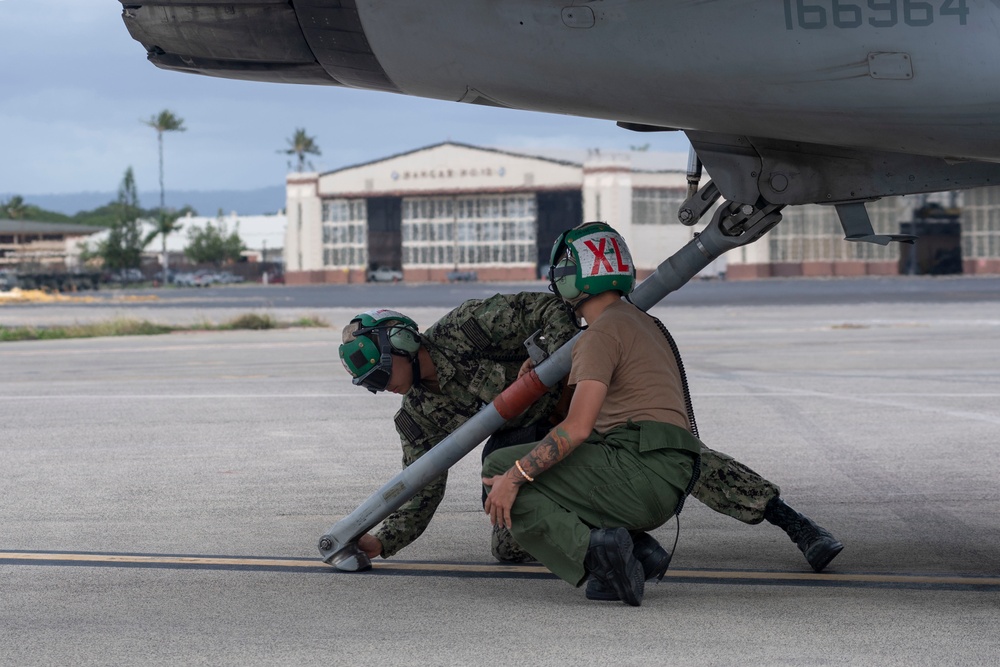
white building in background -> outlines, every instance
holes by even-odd
[[[249,261],[281,262],[283,255],[283,249],[287,223],[287,219],[284,213],[265,215],[240,215],[233,212],[228,215],[222,216],[221,220],[226,226],[227,233],[237,231],[246,248],[242,255]],[[220,220],[219,216],[195,216],[189,215],[178,219],[181,230],[168,236],[167,248],[171,255],[181,254],[189,242],[188,231],[192,229],[203,229],[209,222],[217,226]],[[147,249],[159,252],[162,242],[157,238]]]
[[[291,174],[287,180],[286,280],[291,283],[364,281],[366,269],[382,266],[402,270],[407,280],[443,280],[450,271],[475,271],[481,280],[535,279],[547,268],[551,244],[561,232],[586,220],[607,220],[628,239],[638,269],[648,273],[669,254],[692,238],[692,230],[679,224],[661,224],[686,196],[685,154],[645,153],[602,154],[595,151],[553,151],[549,155],[499,150],[449,142],[322,174]],[[640,197],[640,218],[633,217],[633,196]]]
[[[287,283],[340,283],[364,281],[367,268],[383,267],[402,270],[407,281],[443,281],[451,271],[475,271],[481,280],[536,279],[547,269],[551,245],[561,232],[587,220],[606,220],[628,240],[640,279],[687,242],[711,219],[711,212],[693,229],[677,220],[677,210],[687,195],[686,155],[637,151],[617,153],[580,150],[508,151],[447,142],[325,173],[292,174],[287,177],[287,232],[284,240]],[[709,270],[737,279],[782,276],[893,275],[905,271],[910,246],[845,242],[834,207],[811,205],[785,208],[783,221],[760,241],[727,254]],[[956,202],[967,204],[961,238],[924,239],[927,263],[947,261],[968,273],[1000,273],[1000,187],[962,192]],[[885,198],[867,205],[876,234],[900,234],[900,224],[913,221],[915,209],[948,195]]]
[[[67,223],[54,223],[5,219],[0,219],[0,271],[7,270],[16,271],[29,269],[62,271],[66,268],[74,269],[79,266],[79,245],[87,242],[100,233],[97,228],[86,225]]]
[[[167,251],[170,256],[170,264],[173,268],[186,260],[182,254],[189,243],[189,229],[204,229],[207,224],[219,225],[220,220],[225,224],[227,234],[237,231],[246,248],[242,255],[250,262],[281,263],[283,256],[283,249],[287,220],[284,214],[240,216],[234,212],[228,215],[211,217],[188,215],[179,219],[180,230],[167,236]],[[162,253],[162,240],[158,235],[145,249],[145,255],[159,257]],[[93,248],[101,241],[107,238],[108,232],[105,230],[88,238],[87,245]],[[142,221],[142,233],[145,237],[156,229],[152,222]]]

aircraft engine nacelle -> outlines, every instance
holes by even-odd
[[[271,82],[343,86],[395,91],[368,44],[356,10],[351,2],[321,1],[255,0],[250,2],[207,0],[158,0],[140,3],[123,0],[123,19],[132,37],[146,47],[149,61],[164,69],[236,79]]]

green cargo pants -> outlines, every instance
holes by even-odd
[[[565,459],[530,483],[521,486],[511,511],[512,533],[518,544],[562,579],[577,587],[585,580],[584,562],[592,528],[623,527],[633,531],[651,530],[663,524],[671,517],[690,482],[702,444],[686,430],[671,425],[645,421],[616,427],[604,434],[594,433]],[[506,472],[515,462],[534,448],[535,443],[498,449],[488,456],[483,467],[483,477],[490,477]]]

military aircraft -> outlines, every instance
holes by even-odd
[[[886,244],[895,237],[873,234],[863,203],[884,196],[952,190],[1000,183],[1000,44],[996,32],[1000,11],[999,0],[577,0],[426,0],[418,3],[364,0],[122,0],[124,23],[160,68],[239,79],[362,88],[444,100],[611,120],[635,131],[683,130],[713,183],[679,211],[684,223],[695,224],[718,194],[734,204],[729,213],[809,203],[836,205],[848,239]],[[692,184],[700,167],[692,160]]]
[[[633,131],[684,131],[693,146],[689,196],[678,212],[682,223],[695,224],[722,198],[709,226],[638,288],[632,300],[647,308],[728,249],[756,240],[779,221],[783,206],[814,203],[835,205],[848,240],[882,243],[912,238],[874,233],[864,203],[884,196],[933,192],[1000,184],[1000,0],[425,0],[418,2],[374,0],[122,0],[124,23],[155,65],[165,69],[247,80],[354,87],[473,104],[605,119]],[[352,549],[352,539],[386,515],[387,503],[397,506],[502,424],[512,406],[500,405],[481,420],[473,419],[381,489],[319,541],[323,558],[343,569],[365,569],[364,556]],[[568,351],[557,360],[562,349],[535,369],[543,384],[550,385],[568,371]],[[698,189],[703,163],[713,179]],[[525,399],[515,391],[505,402],[520,405]]]

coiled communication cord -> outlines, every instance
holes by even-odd
[[[699,433],[694,412],[693,403],[690,393],[685,369],[679,349],[672,335],[663,323],[657,318],[647,312],[642,311],[653,320],[667,341],[676,362],[680,377],[690,431],[694,437],[700,439]],[[683,508],[686,499],[692,491],[700,476],[700,455],[695,460],[691,479],[675,510],[676,524],[675,539],[671,549],[668,553],[667,565],[659,577],[658,582],[663,578],[675,551],[679,538],[679,515]],[[631,304],[630,298],[626,297]]]

